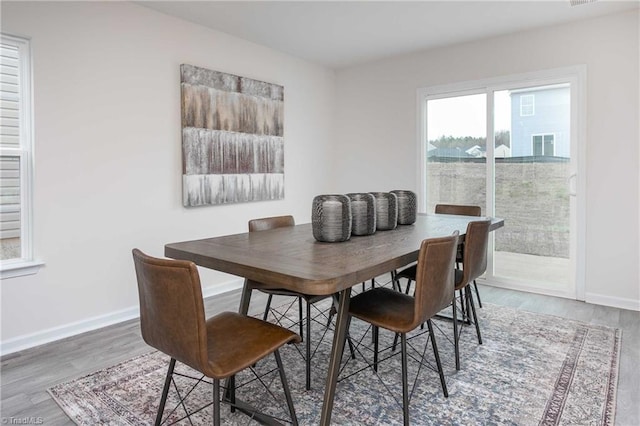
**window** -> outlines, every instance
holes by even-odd
[[[0,46],[0,204],[0,268],[3,278],[35,273],[41,262],[34,262],[31,241],[31,193],[33,170],[33,157],[32,130],[30,49],[29,40],[2,34]]]
[[[484,215],[504,218],[510,225],[490,237],[487,252],[486,282],[496,286],[557,295],[584,300],[585,295],[583,273],[584,258],[584,217],[585,159],[582,128],[586,122],[586,65],[428,87],[418,90],[417,105],[420,121],[417,127],[419,162],[418,209],[422,212],[431,213],[437,203],[479,205]],[[533,117],[520,117],[528,102],[532,113],[536,102],[540,107]],[[448,154],[451,147],[462,149],[468,156],[454,157]],[[473,155],[475,145],[485,148],[482,157]]]
[[[533,116],[535,113],[535,95],[531,94],[529,95],[522,95],[520,98],[520,116]]]
[[[544,134],[542,135],[532,135],[532,152],[534,156],[555,156],[555,138],[553,134]]]

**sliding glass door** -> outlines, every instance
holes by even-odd
[[[423,155],[421,167],[423,201],[421,207],[425,212],[433,212],[437,203],[480,205],[484,214],[505,219],[505,226],[492,234],[486,280],[489,284],[511,288],[581,299],[580,286],[576,286],[578,263],[577,254],[578,228],[578,155],[577,142],[578,116],[577,79],[569,77],[505,82],[497,81],[492,85],[480,85],[474,89],[470,83],[461,90],[449,86],[443,90],[424,89],[418,94],[422,125],[420,145]]]

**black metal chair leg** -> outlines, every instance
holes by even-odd
[[[269,294],[266,305],[263,317],[264,322],[265,321],[267,321],[267,319],[271,304],[273,296],[272,294]]]
[[[350,350],[351,356],[351,357],[354,361],[356,358],[354,345],[351,338],[350,337],[347,331],[347,335],[346,339]]]
[[[399,333],[395,333],[394,339],[392,347],[392,351],[395,352],[397,345],[399,337]]]
[[[395,270],[391,272],[392,278],[392,289],[396,290],[397,291],[402,291],[399,279],[397,277],[397,273]]]
[[[236,402],[236,397],[235,390],[236,392],[235,379],[235,375],[234,375],[229,378],[228,384],[229,390],[229,398],[231,411],[233,414],[236,410],[235,406]]]
[[[155,426],[161,425],[162,418],[171,381],[176,361],[174,358],[171,358],[168,369],[159,406],[155,422]]]
[[[213,382],[213,424],[216,426],[220,426],[220,384],[219,379],[214,379]]]
[[[300,335],[302,340],[304,340],[303,327],[303,312],[302,301],[302,297],[298,297],[299,320],[299,329]],[[308,314],[309,309],[309,304],[307,301],[307,316]],[[309,337],[307,334],[307,339],[309,339]]]
[[[474,289],[478,300],[479,309],[483,307],[482,304],[479,293],[478,287],[476,281],[477,280],[473,280]]]
[[[410,279],[407,280],[407,285],[405,290],[405,294],[407,294],[408,296],[410,289],[412,280]]]
[[[306,363],[306,391],[311,389],[311,335],[311,303],[307,302],[306,307],[306,355],[305,359]]]
[[[454,334],[454,340],[455,362],[456,370],[460,370],[459,340],[458,323],[457,312],[457,303],[454,297],[452,304],[453,330]]]
[[[473,300],[473,296],[471,292],[471,290],[468,285],[467,287],[469,304],[470,304],[471,312],[473,317],[473,321],[474,321],[479,344],[482,344],[482,339],[479,325],[476,313],[475,305]]]
[[[297,417],[291,395],[290,391],[281,359],[279,352],[279,350],[275,350],[274,353],[276,360],[282,384],[290,414],[291,419],[294,426],[298,425]]]
[[[465,288],[459,290],[461,308],[462,316],[464,322],[469,325],[471,324],[470,314],[469,310],[468,301],[466,298]]]
[[[442,366],[436,342],[435,336],[431,319],[427,321],[428,328],[433,350],[440,379],[443,391],[445,397],[448,397],[448,391]]]
[[[379,327],[373,325],[372,329],[374,340],[374,363],[373,361],[374,371],[377,372],[378,370],[378,360],[379,338]]]
[[[402,369],[402,376],[403,398],[403,423],[405,426],[409,426],[409,404],[408,381],[407,351],[407,345],[406,334],[402,332],[401,337],[401,347]]]

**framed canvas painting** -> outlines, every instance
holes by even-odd
[[[183,178],[183,203],[185,207],[284,199],[284,146],[283,129],[284,87],[278,85],[184,64],[181,67],[181,95]]]

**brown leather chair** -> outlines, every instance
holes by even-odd
[[[482,339],[472,294],[468,284],[472,283],[486,271],[489,227],[492,221],[488,220],[469,222],[462,246],[462,253],[459,252],[460,244],[456,258],[456,263],[460,258],[464,259],[463,269],[455,268],[456,291],[459,293],[462,319],[467,324],[474,323],[479,344],[482,344]],[[396,274],[397,285],[400,289],[399,278],[408,278],[410,283],[416,277],[416,266],[414,265]],[[456,369],[460,370],[459,347],[459,336],[458,321],[453,321],[454,329],[454,338]],[[456,304],[453,303],[453,318],[457,319]]]
[[[380,326],[401,335],[401,343],[403,401],[404,425],[409,424],[409,401],[407,367],[407,339],[406,334],[426,322],[428,329],[444,395],[448,397],[448,393],[431,321],[432,317],[442,310],[451,305],[454,298],[454,266],[458,236],[457,230],[452,236],[425,240],[421,244],[417,265],[416,288],[413,297],[388,288],[378,287],[354,296],[350,302],[349,312],[351,316],[369,323],[373,326],[374,342],[374,360],[373,367],[377,372],[378,336]]]
[[[469,205],[441,204],[437,204],[435,207],[435,214],[443,214],[472,216],[481,217],[481,209],[479,206]],[[411,282],[415,280],[415,267],[411,267],[396,273],[396,281],[398,288],[400,287],[399,278],[407,278],[407,285],[405,291],[408,294]],[[464,242],[461,242],[458,247],[458,250],[456,258],[456,266],[459,267],[460,263],[464,265],[463,250]],[[473,283],[479,307],[482,308],[482,304],[479,293],[478,287],[476,282],[474,279]]]
[[[468,285],[473,282],[486,271],[487,263],[487,253],[489,229],[491,221],[488,219],[486,220],[470,222],[467,227],[464,241],[463,252],[463,256],[464,262],[462,270],[458,269],[455,270],[455,290],[460,293],[463,320],[468,323],[472,321],[475,325],[478,343],[482,344],[481,334],[472,293]],[[457,327],[458,321],[454,319],[454,341],[455,347],[456,369],[460,370],[459,349],[459,333]],[[457,319],[454,302],[454,314],[453,318]]]
[[[437,204],[435,207],[435,214],[441,214],[460,215],[481,217],[481,210],[480,206],[470,205]],[[456,265],[464,264],[463,251],[464,241],[458,245],[458,253],[456,259]],[[479,307],[482,308],[482,304],[477,284],[474,278],[473,284]]]
[[[165,405],[176,362],[180,361],[213,380],[213,424],[220,425],[220,379],[230,379],[227,393],[233,411],[235,407],[235,374],[253,365],[273,352],[277,363],[283,388],[293,424],[298,423],[278,349],[285,344],[300,342],[300,337],[293,332],[273,324],[232,312],[224,312],[206,320],[199,276],[196,266],[193,262],[154,258],[134,248],[133,254],[139,292],[141,329],[143,338],[146,343],[171,357],[155,422],[156,426],[161,423]]]
[[[261,283],[247,279],[246,283],[250,288],[269,294],[263,317],[266,321],[270,310],[273,296],[275,295],[296,297],[298,301],[299,321],[299,332],[305,342],[306,381],[306,390],[311,389],[311,359],[312,355],[311,342],[311,308],[314,303],[325,299],[331,296],[325,296],[309,295],[283,289],[271,289]],[[250,220],[248,224],[249,232],[263,231],[290,226],[295,226],[295,220],[291,215],[279,216],[262,218]],[[303,315],[303,309],[302,305],[303,299],[306,303],[306,315]],[[303,329],[306,324],[306,333]],[[276,317],[281,316],[276,313]]]

